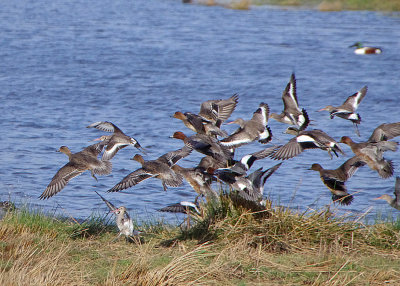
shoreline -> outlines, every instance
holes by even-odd
[[[400,2],[393,0],[386,1],[372,0],[304,0],[194,0],[186,3],[189,3],[210,6],[222,6],[230,9],[245,10],[251,9],[251,7],[269,6],[272,7],[290,9],[306,9],[317,10],[323,12],[352,11],[371,11],[391,13],[400,12]]]

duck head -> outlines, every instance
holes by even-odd
[[[307,170],[321,171],[323,169],[321,165],[317,163],[313,163],[315,164],[312,164],[310,168]]]
[[[343,136],[339,142],[339,143],[343,143],[349,145],[353,143],[354,143],[351,138],[347,136]]]
[[[362,48],[363,46],[364,45],[360,42],[355,42],[354,44],[349,46],[349,48],[352,47]]]
[[[176,111],[172,117],[175,118],[182,120],[188,119],[187,118],[182,112],[178,111],[177,112]]]
[[[136,154],[133,158],[130,159],[133,160],[134,160],[142,164],[144,163],[144,159],[143,158],[140,154]]]
[[[178,132],[173,132],[175,133],[171,136],[169,137],[172,138],[183,140],[187,137],[186,136],[183,132],[177,131]]]

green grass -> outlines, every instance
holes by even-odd
[[[7,214],[0,224],[0,285],[214,285],[380,285],[390,281],[393,285],[400,284],[400,220],[378,221],[371,225],[336,217],[330,208],[300,213],[281,207],[272,207],[270,202],[264,211],[250,211],[255,207],[223,196],[221,202],[207,205],[202,208],[203,216],[192,216],[192,227],[188,230],[153,220],[139,223],[144,233],[142,242],[130,243],[122,238],[112,243],[118,232],[110,216],[94,215],[80,223],[71,218],[62,218],[27,208]]]

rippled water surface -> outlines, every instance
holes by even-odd
[[[113,173],[108,176],[100,176],[97,183],[88,172],[74,179],[58,194],[45,202],[37,199],[58,169],[67,162],[67,156],[54,152],[64,144],[76,153],[105,132],[84,127],[95,121],[110,121],[135,138],[148,150],[147,160],[182,147],[182,142],[168,138],[174,131],[181,130],[190,133],[179,120],[170,117],[176,110],[198,112],[201,101],[229,97],[236,92],[240,95],[239,103],[231,118],[250,118],[260,102],[268,103],[272,112],[280,113],[283,107],[281,96],[292,72],[296,73],[299,102],[313,120],[311,128],[320,128],[338,140],[346,134],[358,141],[366,140],[376,126],[382,123],[400,121],[399,65],[400,61],[400,19],[373,12],[343,12],[323,13],[316,11],[257,8],[246,11],[183,4],[179,1],[89,1],[41,0],[37,1],[3,1],[0,13],[0,115],[2,126],[0,172],[0,198],[30,203],[77,217],[86,217],[96,210],[107,208],[93,191],[97,190],[116,205],[124,204],[139,215],[160,215],[156,210],[170,203],[194,198],[195,194],[187,184],[164,192],[159,180],[150,179],[122,193],[104,193],[126,175],[139,167],[139,163],[129,160],[137,150],[128,146],[113,158]],[[319,179],[318,173],[307,170],[312,163],[318,162],[326,168],[336,168],[352,155],[351,150],[345,145],[346,156],[332,159],[325,151],[308,150],[296,158],[286,161],[265,185],[265,193],[277,203],[301,209],[321,207],[331,202],[331,195]],[[373,171],[364,166],[347,184],[350,192],[358,192],[352,205],[341,209],[361,213],[370,210],[371,217],[377,212],[387,212],[387,204],[371,199],[384,193],[393,194],[394,178],[383,180]],[[340,118],[330,119],[328,113],[315,112],[327,104],[338,105],[364,85],[368,85],[368,92],[359,109],[363,122],[360,126],[361,137],[357,139],[351,123]],[[357,56],[348,47],[357,40],[383,47],[383,55]],[[282,144],[292,137],[283,133],[287,126],[272,120],[269,124],[274,135],[273,144]],[[179,163],[185,167],[194,166],[202,156],[192,154]],[[258,142],[239,149],[237,157],[262,148]],[[395,175],[399,175],[400,153],[387,152],[385,156],[396,163]],[[270,167],[278,162],[266,159],[256,162],[255,167]],[[232,132],[236,127],[229,125],[225,129]]]

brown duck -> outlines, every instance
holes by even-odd
[[[367,164],[371,169],[377,171],[380,176],[385,179],[391,177],[394,171],[392,162],[390,160],[386,160],[383,156],[384,152],[389,150],[392,151],[396,151],[398,143],[393,141],[366,142],[359,143],[355,143],[351,138],[347,136],[343,136],[340,142],[349,145],[354,154],[361,160]]]
[[[94,144],[87,147],[83,150],[74,154],[65,146],[61,146],[58,151],[67,155],[69,159],[69,162],[59,169],[45,190],[39,198],[42,199],[48,199],[62,190],[70,180],[88,170],[90,171],[93,178],[97,180],[94,174],[101,175],[106,175],[111,173],[112,167],[112,162],[100,160],[96,157],[101,153],[104,146],[104,142],[99,142],[101,143]]]
[[[191,153],[191,149],[185,146],[184,147],[175,151],[171,151],[161,156],[155,160],[145,161],[141,155],[137,154],[131,160],[135,160],[143,166],[128,175],[124,178],[112,188],[107,191],[110,192],[115,192],[129,188],[136,185],[141,182],[150,178],[156,178],[162,181],[163,188],[166,192],[167,186],[176,187],[182,184],[183,180],[183,176],[175,172],[171,167],[181,159],[185,157]]]
[[[358,168],[365,165],[365,163],[355,156],[346,161],[340,166],[336,169],[331,170],[325,169],[319,164],[316,163],[311,166],[310,170],[319,171],[321,180],[332,193],[332,199],[334,202],[338,202],[343,205],[349,205],[353,200],[353,196],[349,194],[345,185],[345,182],[356,172]]]

